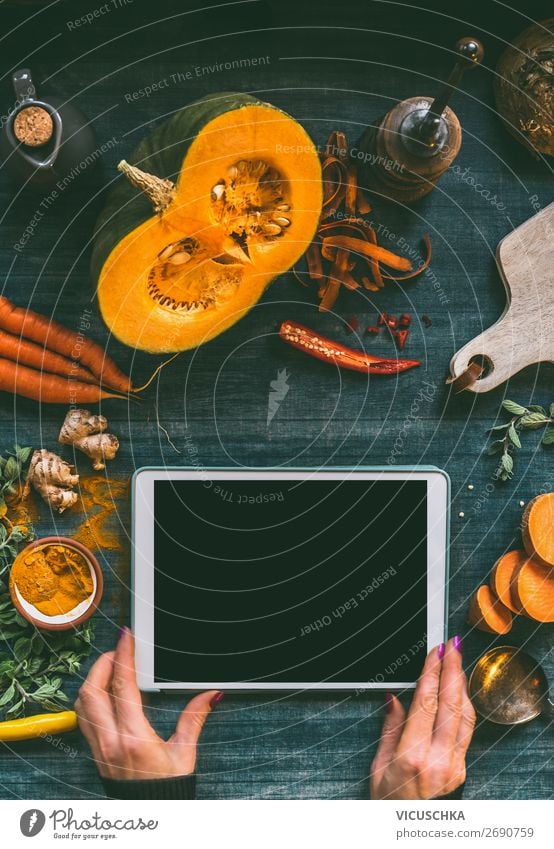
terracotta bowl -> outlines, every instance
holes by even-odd
[[[34,541],[25,547],[16,557],[14,564],[34,550],[47,545],[62,545],[72,549],[82,555],[88,562],[92,575],[94,587],[93,592],[89,598],[67,613],[54,616],[48,616],[42,613],[23,598],[17,587],[16,583],[10,580],[9,589],[12,601],[19,614],[36,627],[44,630],[57,631],[73,629],[80,625],[90,618],[97,608],[101,600],[103,592],[103,574],[97,559],[89,549],[77,541],[61,536],[49,536]]]

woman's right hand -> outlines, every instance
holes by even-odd
[[[465,759],[475,725],[476,715],[468,696],[466,678],[462,667],[461,640],[455,637],[446,644],[432,650],[426,660],[411,706],[407,715],[399,700],[391,694],[387,695],[386,707],[387,711],[380,742],[371,770],[371,799],[431,799],[450,794],[464,782],[466,773]]]

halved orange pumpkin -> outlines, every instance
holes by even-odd
[[[317,151],[304,129],[291,117],[274,107],[243,94],[213,95],[181,110],[142,142],[129,159],[118,167],[128,179],[117,184],[97,225],[93,263],[100,309],[106,324],[118,339],[129,346],[152,352],[173,352],[195,347],[211,339],[239,320],[260,298],[268,284],[291,267],[309,246],[319,222],[322,199],[321,169]]]

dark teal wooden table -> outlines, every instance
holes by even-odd
[[[14,249],[44,195],[16,191],[3,175],[1,232],[2,292],[75,328],[83,308],[93,306],[91,336],[105,343],[109,340],[95,306],[88,268],[92,227],[102,202],[101,189],[115,179],[115,166],[150,127],[182,105],[211,91],[248,90],[290,111],[322,145],[333,128],[343,127],[352,141],[400,97],[434,93],[453,63],[450,48],[456,38],[474,31],[488,47],[485,67],[467,78],[454,104],[464,127],[464,143],[456,164],[429,198],[406,210],[377,199],[370,217],[380,231],[380,242],[393,249],[401,236],[412,249],[426,230],[434,245],[432,273],[402,287],[389,284],[382,293],[341,293],[336,315],[319,316],[315,290],[301,287],[289,274],[277,282],[248,317],[218,339],[169,365],[142,405],[108,402],[102,408],[123,445],[110,473],[124,479],[143,464],[189,464],[254,466],[387,464],[392,454],[399,464],[434,464],[448,470],[453,486],[449,631],[464,635],[466,667],[494,641],[483,633],[469,631],[465,618],[469,598],[502,552],[520,544],[521,502],[554,487],[553,452],[539,448],[537,434],[529,433],[517,457],[515,480],[505,485],[494,481],[495,461],[483,455],[487,432],[504,397],[544,405],[554,400],[553,367],[530,368],[490,395],[452,397],[444,382],[451,354],[500,315],[505,297],[493,254],[500,237],[553,200],[550,162],[532,159],[504,130],[495,115],[492,96],[493,67],[503,43],[528,24],[528,19],[490,0],[465,5],[456,18],[449,3],[423,3],[429,10],[385,1],[318,5],[281,2],[236,2],[199,12],[188,2],[120,2],[79,27],[74,22],[95,4],[58,2],[32,17],[38,7],[2,7],[3,69],[0,96],[3,110],[11,105],[10,72],[31,65],[39,91],[73,97],[92,120],[102,150],[98,172],[65,189],[39,220],[22,251]],[[209,719],[198,754],[200,798],[366,798],[368,769],[383,721],[380,697],[336,695],[283,697],[228,696]],[[336,372],[284,346],[275,335],[281,320],[292,317],[346,342],[344,318],[353,315],[369,325],[380,309],[431,316],[430,329],[415,319],[409,349],[424,365],[396,379],[367,381],[360,375]],[[554,790],[552,729],[541,719],[527,726],[507,730],[479,723],[470,752],[467,798],[550,798]],[[0,749],[0,795],[6,798],[93,798],[102,792],[89,753],[79,734],[64,737],[69,753],[45,741]],[[0,400],[1,443],[54,447],[64,408],[42,406],[3,394]],[[111,647],[129,614],[129,556],[101,555],[107,587],[97,621],[95,655]],[[542,660],[553,680],[552,628],[518,618],[509,639]],[[139,384],[152,371],[153,360],[109,341],[107,349]],[[184,699],[152,697],[147,708],[158,730],[169,733]],[[283,367],[289,371],[290,391],[268,427],[267,421],[269,384]],[[67,515],[53,519],[44,508],[36,531],[70,533],[77,520]],[[117,520],[123,537],[129,531],[129,512],[122,506]],[[525,13],[540,20],[549,10],[533,2]],[[377,353],[391,353],[392,341],[368,342]],[[175,452],[155,423],[157,415],[180,453]],[[156,92],[130,96],[161,81]]]

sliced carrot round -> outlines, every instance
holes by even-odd
[[[542,565],[539,561],[533,558],[528,558],[518,568],[515,572],[511,584],[512,598],[518,607],[520,612],[539,622],[546,623],[554,623],[554,574],[550,567]]]
[[[496,562],[492,570],[490,584],[493,591],[496,595],[508,609],[514,613],[519,613],[519,608],[515,604],[511,594],[511,583],[515,572],[527,559],[527,553],[521,549],[508,552],[500,557]]]
[[[533,557],[546,567],[554,568],[554,491],[536,497],[528,505],[524,513],[522,523],[522,534],[525,548],[529,556]]]
[[[496,634],[507,634],[512,628],[512,613],[492,591],[489,586],[484,585],[478,588],[471,601],[468,616],[469,624],[483,631]]]

